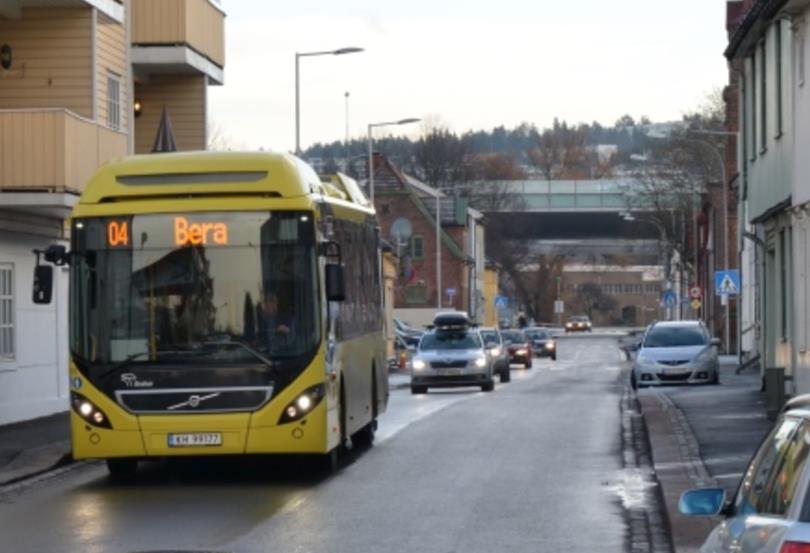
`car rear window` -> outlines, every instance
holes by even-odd
[[[500,339],[497,333],[492,331],[485,331],[480,333],[485,342],[492,342],[499,343]]]
[[[643,346],[652,348],[661,347],[696,346],[705,345],[709,343],[708,336],[702,327],[694,326],[679,326],[677,327],[654,327],[646,336]]]
[[[532,339],[545,339],[549,337],[549,333],[547,331],[541,330],[535,330],[531,331],[526,331],[526,335],[528,336]]]
[[[518,331],[506,331],[502,333],[504,340],[507,340],[513,343],[522,343],[527,341],[526,335],[522,332]]]
[[[453,332],[438,332],[425,335],[422,339],[419,346],[421,350],[452,350],[475,349],[481,347],[481,342],[479,336],[475,333],[463,332],[465,333]]]

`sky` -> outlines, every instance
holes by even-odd
[[[350,137],[365,137],[368,124],[414,117],[441,122],[457,132],[499,126],[513,127],[525,121],[544,128],[556,117],[573,123],[597,121],[610,126],[623,114],[646,115],[654,121],[674,120],[701,103],[708,92],[725,85],[725,0],[465,0],[300,0],[286,3],[262,0],[224,0],[226,44],[225,85],[209,87],[209,125],[225,135],[233,149],[295,150],[295,53],[362,46],[364,53],[300,59],[301,145],[339,140],[346,136],[346,95],[348,91],[348,124]],[[422,124],[374,130],[376,137],[391,133],[419,136]]]

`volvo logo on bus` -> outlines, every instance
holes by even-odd
[[[217,397],[221,394],[217,392],[201,396],[196,394],[191,395],[188,400],[182,402],[171,406],[167,407],[167,410],[176,410],[186,408],[190,408],[194,409],[199,407],[200,403],[204,401]]]

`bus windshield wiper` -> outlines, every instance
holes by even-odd
[[[223,345],[227,346],[231,345],[235,345],[240,347],[262,362],[266,366],[272,368],[275,366],[274,362],[256,350],[245,343],[240,341],[228,341],[224,342],[208,342],[204,345]]]
[[[99,378],[105,378],[110,375],[114,374],[121,370],[125,368],[133,361],[139,357],[147,355],[147,352],[138,352],[128,356],[123,360],[99,375]]]

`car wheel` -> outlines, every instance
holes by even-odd
[[[412,385],[411,388],[411,393],[414,394],[425,394],[429,391],[427,386],[416,385]]]
[[[531,358],[530,360],[526,362],[525,367],[527,369],[531,369],[532,367],[532,363]]]
[[[556,353],[555,353],[550,356],[552,361],[556,361],[557,358]]]
[[[511,374],[509,368],[504,369],[506,370],[501,370],[500,374],[499,375],[499,379],[501,383],[506,383],[510,382],[511,378]]]
[[[635,373],[631,373],[631,386],[633,390],[637,390],[638,388],[638,383],[636,378]]]
[[[481,390],[484,392],[490,392],[494,390],[494,380],[489,380],[488,382],[482,385],[481,386]]]
[[[138,460],[129,458],[116,458],[112,459],[107,459],[106,463],[110,478],[114,481],[121,482],[128,482],[133,480],[136,476],[138,464]]]
[[[712,385],[718,385],[720,384],[719,373],[719,369],[716,368],[714,372],[714,376],[711,382]]]

